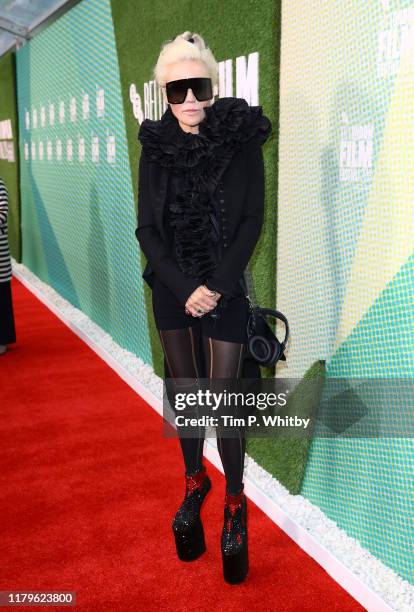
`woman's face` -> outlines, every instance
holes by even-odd
[[[198,101],[189,87],[184,103],[178,104],[170,104],[171,111],[174,114],[183,130],[189,132],[198,133],[198,124],[204,119],[205,115],[204,107],[210,106],[214,98],[206,101]],[[208,70],[204,62],[196,60],[183,60],[169,65],[166,77],[166,82],[181,79],[197,77],[210,77]],[[167,102],[165,86],[163,89],[164,98]],[[195,112],[188,112],[191,110]]]

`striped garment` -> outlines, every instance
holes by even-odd
[[[0,178],[0,283],[3,282],[10,281],[12,277],[12,271],[10,254],[8,240],[8,229],[7,225],[8,207],[8,193],[4,181]]]

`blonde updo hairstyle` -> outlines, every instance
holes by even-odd
[[[218,65],[210,49],[203,39],[199,34],[187,31],[178,35],[173,39],[164,43],[153,71],[154,78],[160,87],[165,88],[167,67],[173,63],[184,60],[201,60],[206,65],[209,75],[212,80],[213,91],[215,91],[218,84]]]

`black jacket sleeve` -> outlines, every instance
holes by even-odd
[[[241,222],[230,245],[224,252],[221,260],[211,276],[204,282],[209,289],[218,291],[225,297],[230,297],[234,295],[237,289],[237,284],[243,273],[248,263],[260,236],[264,215],[264,199],[265,195],[264,188],[264,166],[262,145],[257,138],[252,138],[247,144],[247,166],[248,170],[246,194]]]
[[[139,165],[138,206],[136,236],[141,248],[154,271],[156,275],[175,295],[181,304],[184,305],[191,294],[200,284],[199,280],[188,277],[183,273],[174,260],[160,234],[156,225],[149,193],[149,164],[142,150]]]

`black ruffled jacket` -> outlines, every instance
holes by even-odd
[[[143,147],[140,162],[137,238],[148,260],[143,276],[151,286],[153,273],[173,291],[181,303],[185,304],[192,291],[202,283],[229,298],[239,292],[239,282],[259,236],[263,219],[264,189],[263,159],[261,149],[271,130],[271,122],[262,113],[262,106],[249,106],[244,99],[228,97],[218,99],[209,107],[205,107],[205,118],[199,125],[199,134],[183,132],[169,106],[159,121],[144,120],[137,135]],[[166,218],[174,236],[173,253],[169,252],[168,235],[165,226]],[[160,177],[167,175],[171,190],[165,191]],[[160,178],[160,194],[155,192],[157,179]]]

